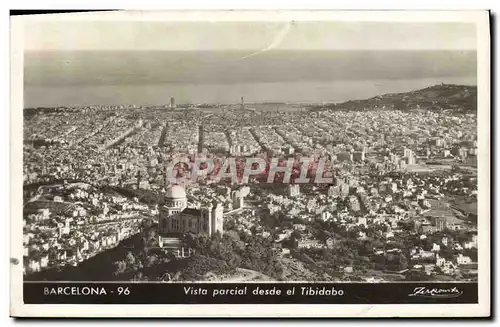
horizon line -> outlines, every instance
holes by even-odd
[[[341,104],[352,101],[363,101],[372,99],[377,97],[398,94],[402,94],[424,90],[428,88],[439,86],[473,87],[478,88],[477,84],[463,84],[441,83],[431,84],[428,86],[416,89],[412,89],[402,92],[394,92],[379,94],[374,96],[355,99],[343,100],[326,100],[304,101],[296,101],[292,102],[288,101],[268,100],[258,102],[254,101],[249,102],[245,102],[245,105],[260,104],[296,105],[300,105],[337,104]],[[122,107],[120,106],[129,107],[168,107],[169,103],[165,102],[164,104],[109,104],[105,105],[101,104],[89,104],[85,105],[81,104],[61,105],[45,106],[37,106],[23,107],[23,110],[28,109],[51,108],[64,108],[87,107]],[[194,101],[190,102],[176,104],[176,108],[184,105],[193,106],[200,104],[227,106],[238,106],[242,103],[237,101],[228,103],[226,102],[203,102]],[[168,108],[175,110],[175,108]],[[244,109],[248,111],[248,108]]]

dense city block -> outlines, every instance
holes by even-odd
[[[245,103],[243,98],[235,104],[176,104],[174,98],[164,106],[105,106],[30,108],[24,110],[23,187],[24,270],[26,279],[171,281],[198,280],[230,281],[255,280],[328,281],[477,280],[478,251],[477,226],[477,100],[475,87],[443,84],[408,93],[383,95],[367,100],[319,104]],[[268,180],[272,159],[277,159],[282,167],[289,158],[293,163],[290,181],[286,181],[283,171],[276,172],[273,180]],[[261,172],[242,181],[246,161],[261,158],[266,165]],[[210,158],[215,164],[205,176],[192,176],[196,158]],[[236,161],[236,178],[217,178],[229,158]],[[306,168],[297,166],[308,157]],[[173,170],[174,183],[168,172],[169,165]]]

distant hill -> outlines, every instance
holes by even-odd
[[[466,112],[475,113],[477,110],[477,86],[472,86],[445,84],[440,84],[411,92],[386,94],[363,100],[353,100],[341,103],[311,106],[312,110],[338,109],[339,110],[364,110],[377,108],[382,109],[409,110],[415,109],[444,110],[453,110],[459,112]]]

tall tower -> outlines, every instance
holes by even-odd
[[[210,236],[218,232],[223,235],[223,208],[222,204],[215,201],[215,202],[201,208],[201,213],[199,227],[199,233],[206,233]]]
[[[140,187],[141,181],[141,172],[142,171],[138,170],[137,175],[137,189],[141,188]]]
[[[211,224],[212,230],[210,234],[214,234],[218,232],[223,235],[223,208],[222,204],[217,202],[213,207],[212,212],[212,222]]]
[[[47,171],[45,163],[45,159],[46,158],[42,157],[42,174],[43,176],[47,174]]]
[[[232,191],[232,195],[233,209],[238,209],[243,207],[244,205],[244,198],[240,192],[241,191]]]
[[[244,98],[242,95],[241,100],[240,109],[243,110],[245,108],[244,103]]]
[[[199,125],[198,130],[198,153],[202,153],[203,152],[204,142],[204,134],[203,125]]]
[[[170,108],[175,108],[175,101],[174,97],[170,97]]]

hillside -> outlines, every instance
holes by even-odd
[[[220,276],[211,272],[206,274],[204,280],[208,281],[217,282],[234,282],[257,281],[273,281],[276,280],[266,275],[256,271],[242,268],[237,268],[233,274],[225,275]]]
[[[341,103],[318,106],[314,106],[310,109],[317,110],[333,109],[342,110],[350,110],[385,109],[408,110],[416,109],[441,110],[453,110],[459,112],[475,113],[477,109],[477,86],[472,86],[445,84],[441,84],[410,92],[386,94],[363,100],[354,100]]]

